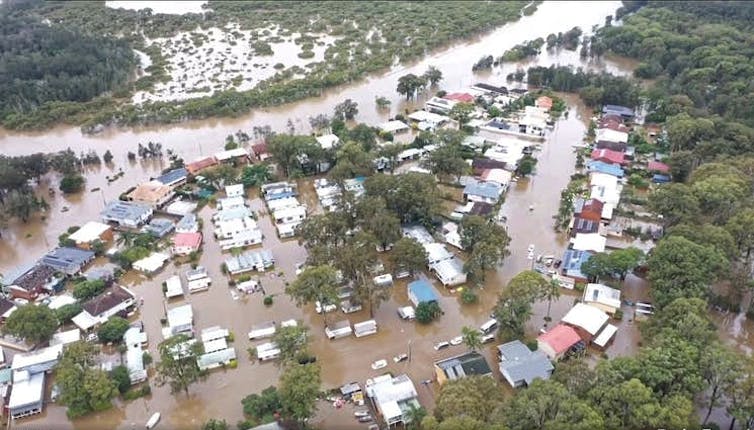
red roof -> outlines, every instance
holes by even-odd
[[[450,93],[452,94],[448,94],[443,97],[444,98],[448,100],[452,100],[465,103],[471,103],[475,100],[473,96],[467,93]]]
[[[604,204],[602,201],[593,198],[586,201],[582,206],[581,213],[590,212],[601,214],[604,206]]]
[[[554,328],[547,332],[538,336],[537,340],[546,343],[558,354],[562,353],[566,351],[581,340],[581,339],[577,332],[571,327],[561,323],[555,326]]]
[[[552,108],[553,104],[553,100],[549,97],[545,96],[542,96],[537,99],[535,103],[537,107],[545,108],[548,109]]]
[[[623,152],[615,151],[608,149],[594,149],[591,155],[591,159],[596,160],[602,161],[615,164],[623,164],[625,155]]]
[[[205,158],[199,159],[185,165],[186,168],[190,174],[194,174],[206,168],[211,167],[217,164],[217,161],[214,156],[210,156]]]
[[[625,125],[619,122],[611,120],[606,121],[600,121],[598,129],[610,129],[615,131],[624,132],[629,132],[629,128]]]
[[[258,155],[264,154],[268,152],[268,148],[266,143],[265,142],[261,142],[261,143],[254,144],[251,148],[255,155],[260,156]]]
[[[202,234],[197,232],[193,233],[178,233],[173,237],[173,241],[174,247],[189,247],[193,249],[198,249],[201,244],[202,240]]]
[[[670,168],[667,164],[657,161],[650,161],[648,164],[648,170],[652,172],[667,173],[668,173]]]

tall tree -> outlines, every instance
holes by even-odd
[[[452,107],[448,115],[454,120],[458,122],[458,126],[459,130],[463,128],[470,120],[473,113],[475,109],[473,103],[458,103]]]
[[[422,163],[424,167],[428,169],[434,174],[441,178],[454,178],[457,180],[462,175],[470,171],[470,167],[463,158],[463,150],[460,144],[445,144],[430,153]]]
[[[735,384],[742,374],[742,365],[744,358],[737,355],[725,346],[717,342],[704,347],[701,354],[700,364],[702,371],[702,376],[707,386],[707,410],[702,422],[702,424],[706,424],[714,408],[718,408],[724,406],[725,389]]]
[[[272,340],[280,351],[280,363],[285,364],[297,360],[303,354],[307,354],[307,349],[308,335],[307,337],[308,328],[303,326],[281,327],[273,336]]]
[[[739,253],[745,253],[747,259],[751,256],[751,251],[754,247],[754,209],[746,208],[734,214],[727,222],[725,227],[733,238]]]
[[[408,271],[411,274],[421,271],[426,265],[427,254],[425,249],[422,245],[412,238],[407,237],[403,237],[396,242],[390,255],[390,259],[392,264],[393,272],[396,273],[402,270]]]
[[[415,97],[416,93],[423,84],[423,79],[413,74],[407,74],[399,78],[396,91],[400,94],[406,96],[406,100],[409,100]]]
[[[91,412],[106,410],[112,406],[111,400],[119,393],[115,382],[109,379],[107,374],[99,368],[99,364],[97,358],[98,352],[95,346],[89,343],[80,341],[68,345],[64,351],[56,370],[56,382],[60,389],[60,397],[61,403],[67,406],[67,414],[69,418],[76,418]]]
[[[672,183],[659,188],[649,195],[649,206],[652,211],[662,216],[664,226],[667,227],[686,221],[693,222],[700,218],[701,212],[700,203],[697,197],[686,184]]]
[[[295,364],[286,367],[280,378],[279,391],[283,414],[299,423],[303,423],[316,413],[316,403],[321,391],[321,384],[320,369],[317,364],[307,364],[303,365]]]
[[[8,317],[3,327],[3,331],[16,337],[21,338],[33,344],[44,342],[50,339],[58,326],[58,322],[54,312],[46,306],[39,306],[32,304],[28,304],[19,307]]]
[[[336,105],[334,111],[334,116],[347,120],[353,120],[358,113],[358,104],[350,99],[347,99],[342,102]]]
[[[492,412],[501,407],[505,398],[499,384],[495,379],[481,376],[470,376],[465,378],[446,382],[442,387],[436,401],[436,406],[434,412],[435,417],[441,421],[455,417],[467,416],[482,422],[488,422],[492,416]]]
[[[601,415],[596,411],[585,401],[570,394],[563,385],[552,380],[535,379],[528,387],[510,398],[501,414],[503,421],[510,430],[531,430],[536,429],[543,430],[548,429],[565,428],[574,430],[606,428]]]
[[[525,271],[519,273],[511,279],[506,287],[501,293],[493,310],[495,318],[498,322],[498,328],[503,339],[520,338],[524,335],[524,326],[531,316],[533,303],[542,296],[542,291],[546,288],[548,281],[535,271]]]
[[[478,329],[466,326],[463,326],[461,330],[463,342],[471,351],[475,351],[482,347],[481,333]]]
[[[424,79],[433,87],[437,85],[443,78],[442,72],[434,66],[429,66],[423,75]]]
[[[323,266],[308,267],[289,285],[285,289],[286,293],[290,295],[299,306],[311,303],[318,301],[323,304],[335,304],[337,301],[337,275],[335,269],[330,266],[322,265]],[[322,313],[326,323],[327,325],[327,313]]]
[[[190,338],[182,333],[171,337],[160,343],[158,348],[160,356],[160,361],[157,365],[157,379],[160,384],[168,384],[173,394],[182,391],[188,396],[189,391],[189,387],[193,384],[206,377],[205,373],[200,370],[197,364],[197,359],[202,353],[202,344],[199,342],[191,342]]]

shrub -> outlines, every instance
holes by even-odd
[[[106,322],[100,326],[97,333],[99,340],[103,343],[115,343],[121,341],[125,332],[129,329],[129,324],[127,320],[116,316],[113,316]]]
[[[110,373],[110,378],[115,382],[119,392],[122,394],[126,393],[129,389],[131,385],[128,369],[125,366],[121,365],[114,368]]]
[[[153,361],[153,359],[151,355],[150,355],[148,351],[144,351],[142,357],[144,366],[146,366],[150,365]]]
[[[613,316],[614,319],[619,321],[623,319],[623,311],[619,309],[618,309]]]
[[[461,297],[462,303],[467,304],[473,304],[477,302],[478,301],[478,297],[476,293],[470,289],[468,288],[464,288],[461,294]]]
[[[437,302],[434,301],[430,302],[423,302],[418,305],[416,309],[415,315],[416,319],[419,323],[427,324],[431,322],[440,316],[442,312]]]
[[[231,369],[233,369],[237,368],[238,364],[237,360],[233,359],[231,359],[227,366]]]
[[[267,306],[271,306],[273,303],[273,297],[271,296],[265,296],[263,300],[264,305]]]

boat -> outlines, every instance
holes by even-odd
[[[69,210],[70,209],[66,206],[64,206],[61,208],[61,212],[68,212]]]
[[[357,418],[363,417],[370,416],[370,412],[365,410],[359,410],[361,411],[356,411],[354,412],[354,416]]]
[[[374,370],[378,370],[383,368],[387,366],[387,360],[383,359],[375,361],[371,364],[371,368]]]
[[[457,336],[449,341],[450,345],[451,345],[455,346],[460,344],[464,341],[463,340],[462,336]]]
[[[151,416],[147,422],[145,427],[148,429],[152,429],[156,426],[160,419],[161,415],[158,411]]]
[[[393,361],[396,363],[399,363],[407,360],[408,358],[408,354],[404,353],[403,353],[393,357]]]
[[[434,345],[434,349],[438,351],[442,349],[446,348],[450,346],[449,342],[445,341],[443,341]]]

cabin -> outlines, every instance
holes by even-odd
[[[431,265],[430,269],[442,284],[444,287],[454,287],[465,283],[467,279],[467,276],[463,269],[464,263],[458,258],[454,256],[451,258],[440,261]]]
[[[189,293],[192,294],[197,292],[204,291],[208,290],[212,282],[206,269],[202,266],[198,266],[194,269],[190,270],[185,273],[186,280]]]
[[[346,320],[342,320],[329,325],[325,327],[325,333],[328,339],[332,340],[337,339],[343,337],[350,336],[353,331],[351,327],[350,321]]]
[[[218,244],[222,250],[229,250],[235,248],[244,248],[250,246],[261,244],[263,240],[263,233],[257,228],[255,229],[249,229],[236,232],[230,238],[218,240]]]
[[[272,215],[273,220],[277,224],[282,224],[299,223],[303,221],[306,217],[306,207],[300,205],[298,206],[283,208],[274,211]]]
[[[165,280],[165,289],[164,293],[166,298],[169,299],[175,297],[184,295],[182,283],[180,278],[178,275],[174,275]]]
[[[532,351],[518,339],[498,346],[499,370],[503,377],[511,387],[516,388],[529,385],[536,379],[549,379],[554,369],[554,367],[545,354],[539,351]]]
[[[105,208],[100,214],[103,221],[117,224],[121,227],[136,228],[147,222],[151,217],[153,213],[153,207],[132,202],[118,201],[110,201]]]
[[[281,352],[277,345],[273,342],[268,342],[259,345],[255,347],[257,359],[261,361],[265,361],[275,359],[279,357]]]
[[[73,241],[76,247],[86,250],[90,250],[93,243],[98,241],[103,242],[111,242],[114,237],[112,228],[110,225],[94,221],[89,221],[73,233],[68,236],[69,240]]]
[[[262,323],[254,325],[251,329],[248,335],[249,339],[252,340],[265,338],[273,336],[277,331],[275,321],[267,321]]]
[[[481,376],[492,376],[492,372],[484,356],[475,351],[469,352],[434,362],[433,368],[436,379],[441,386],[448,381],[453,381],[467,377],[476,375]]]
[[[237,256],[232,256],[226,259],[224,263],[227,270],[231,275],[239,274],[255,270],[261,272],[273,266],[275,261],[271,252],[267,250],[262,250],[260,251],[249,251]]]
[[[569,326],[564,324],[558,324],[550,330],[541,334],[537,338],[538,350],[543,352],[551,361],[557,361],[561,359],[576,346],[581,344],[583,348],[583,342],[576,330]]]
[[[256,221],[249,216],[244,216],[242,217],[237,217],[221,219],[215,222],[214,236],[218,239],[231,239],[245,232],[254,231],[258,231],[258,225]],[[239,215],[242,211],[238,211]]]
[[[366,336],[377,333],[377,322],[373,319],[372,319],[358,323],[353,324],[353,333],[357,338]]]

